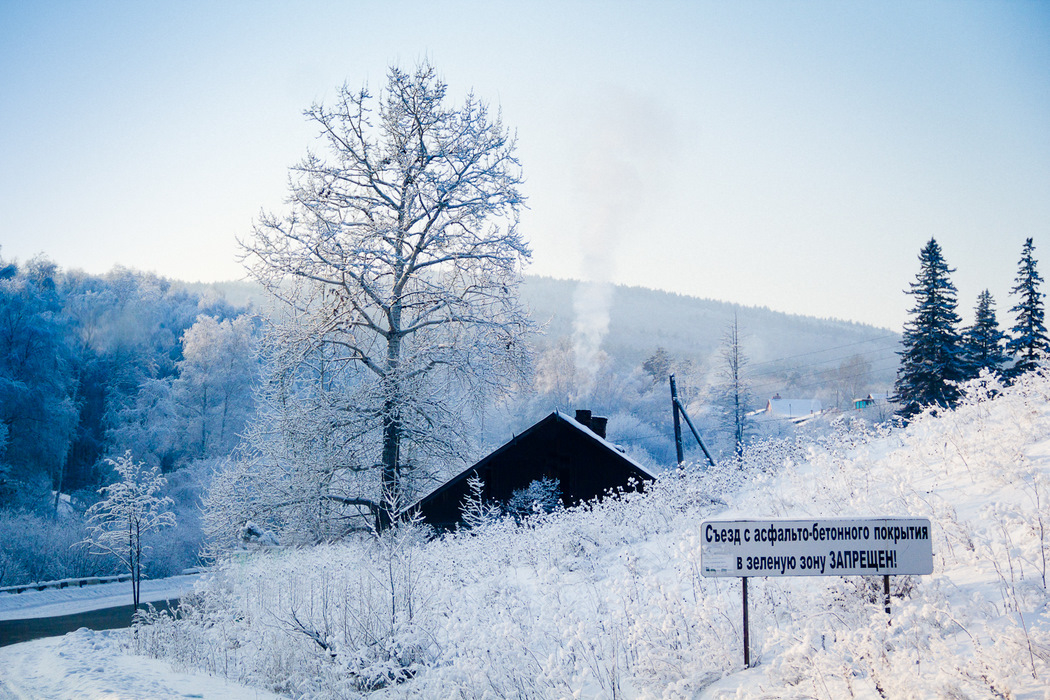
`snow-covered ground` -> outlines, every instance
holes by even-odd
[[[176,671],[203,670],[268,691],[310,698],[586,698],[594,700],[773,698],[978,698],[1050,700],[1050,378],[1030,377],[1007,390],[975,384],[958,411],[918,418],[908,429],[873,433],[844,429],[823,440],[771,442],[755,449],[741,467],[665,477],[645,495],[633,494],[587,509],[539,516],[524,526],[503,522],[430,542],[416,529],[404,526],[377,540],[366,538],[299,550],[276,549],[232,557],[203,580],[180,621],[161,616],[135,638],[79,632],[62,639],[0,649],[0,668],[11,687],[47,689],[40,697],[103,696],[110,687],[125,697],[175,697],[184,690]],[[752,578],[750,601],[753,666],[742,668],[740,582],[701,575],[702,521],[708,519],[926,516],[932,522],[933,575],[892,577],[892,614],[888,619],[882,605],[881,577]],[[203,676],[196,694],[234,697]],[[48,677],[46,663],[62,669]]]
[[[192,614],[179,623],[165,623],[148,632],[151,654],[204,668],[224,667],[232,678],[296,696],[395,698],[587,698],[593,700],[660,698],[1003,698],[1047,700],[1050,683],[1050,378],[1031,375],[1008,389],[975,382],[957,411],[920,417],[906,429],[876,431],[846,426],[822,439],[773,441],[751,449],[743,464],[667,476],[643,495],[632,494],[591,508],[539,516],[524,527],[504,522],[431,542],[405,527],[380,539],[238,556],[219,568]],[[707,518],[929,517],[934,558],[932,575],[891,577],[892,614],[883,611],[882,576],[753,578],[749,587],[752,669],[742,668],[741,582],[702,576],[703,520]]]
[[[70,634],[0,648],[0,700],[33,699],[134,698],[138,699],[193,698],[244,700],[276,697],[265,691],[243,687],[220,677],[197,672],[175,671],[169,662],[134,655],[130,630],[93,631],[83,628]],[[0,620],[26,619],[67,615],[132,603],[130,582],[117,582],[77,588],[52,589],[14,594],[0,594]],[[192,592],[200,576],[195,574],[141,582],[142,602],[152,602],[175,599]]]
[[[97,632],[82,628],[65,636],[44,639],[0,648],[0,700],[79,700],[101,698],[117,700],[165,700],[177,698],[205,698],[211,700],[260,700],[277,698],[266,691],[241,686],[220,677],[197,672],[175,671],[170,663],[131,654],[129,643],[130,630]]]

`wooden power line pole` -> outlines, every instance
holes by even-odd
[[[717,466],[715,461],[703,441],[680,400],[677,391],[675,377],[672,373],[669,377],[672,402],[675,440],[678,464],[681,465],[684,461],[684,453],[682,441],[681,418],[684,418],[694,437],[698,443],[712,467]]]

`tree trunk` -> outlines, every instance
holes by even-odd
[[[136,549],[135,526],[133,519],[129,517],[128,522],[128,534],[129,538],[128,545],[128,559],[131,576],[131,580],[133,599],[133,606],[137,611],[139,599],[139,592],[137,580],[138,561],[136,555]]]
[[[383,418],[382,470],[380,526],[384,529],[392,522],[400,503],[401,493],[399,455],[401,432],[400,402],[397,393],[399,364],[401,348],[401,337],[399,332],[401,308],[399,302],[391,308],[390,319],[393,328],[388,337],[386,372],[386,386],[387,396],[384,403]]]
[[[388,400],[384,406],[382,462],[383,466],[382,479],[382,489],[380,521],[381,528],[385,529],[392,522],[399,499],[399,452],[400,430],[399,422],[395,414],[396,406],[394,400]]]
[[[207,427],[208,402],[207,393],[207,385],[203,389],[202,403],[201,408],[201,432],[200,453],[200,457],[204,457],[206,453]]]
[[[401,499],[400,468],[399,462],[400,440],[402,431],[400,409],[400,365],[402,336],[402,298],[405,278],[406,262],[403,233],[405,228],[405,204],[403,199],[398,215],[398,228],[402,234],[394,245],[395,260],[391,301],[387,315],[389,326],[386,336],[387,350],[385,373],[386,394],[383,413],[382,483],[380,525],[383,530],[392,523]],[[409,182],[405,181],[403,191],[407,191]]]

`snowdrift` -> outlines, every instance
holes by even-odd
[[[1046,698],[1050,680],[1050,619],[1047,573],[1050,544],[1050,379],[1035,372],[1006,389],[987,376],[967,384],[965,401],[955,411],[920,415],[908,428],[870,430],[843,422],[824,439],[776,441],[753,446],[740,464],[670,473],[645,495],[628,494],[572,510],[537,516],[520,525],[505,521],[435,540],[409,525],[381,537],[298,550],[273,550],[231,555],[175,620],[160,615],[136,637],[138,651],[296,697],[547,698],[753,697],[843,698],[979,697]],[[934,574],[892,579],[892,615],[883,612],[882,577],[750,579],[752,668],[743,670],[740,582],[700,575],[700,522],[709,517],[909,516],[929,517],[933,525]]]

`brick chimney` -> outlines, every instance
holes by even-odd
[[[585,409],[577,409],[575,413],[575,420],[586,428],[591,428],[592,411]]]
[[[603,416],[593,416],[591,419],[591,430],[600,437],[604,439],[606,438],[606,433],[608,418]]]
[[[583,409],[577,409],[575,415],[575,420],[585,427],[589,429],[601,438],[605,439],[608,419],[602,416],[593,416],[591,410]]]

